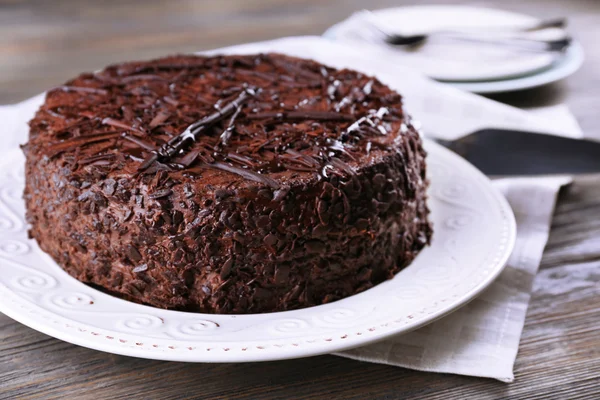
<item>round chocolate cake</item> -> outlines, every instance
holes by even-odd
[[[431,238],[426,201],[425,154],[418,134],[402,107],[401,96],[373,78],[351,70],[335,70],[317,62],[275,54],[237,56],[177,56],[111,66],[99,72],[84,74],[48,92],[45,103],[30,123],[30,138],[26,146],[26,205],[31,237],[64,269],[78,279],[126,299],[163,308],[212,313],[255,313],[288,310],[331,302],[365,290],[389,278],[410,263]]]

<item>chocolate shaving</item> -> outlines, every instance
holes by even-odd
[[[287,153],[296,157],[292,159],[289,160],[301,161],[305,166],[310,167],[316,167],[321,166],[319,162],[313,158],[307,155],[298,152],[292,149],[286,149],[286,153]]]
[[[298,82],[293,82],[283,81],[280,83],[284,86],[294,88],[318,88],[322,86],[322,84],[323,84],[321,80],[314,80],[316,81]]]
[[[212,107],[215,104],[211,101],[210,101],[202,96],[203,95],[199,94],[196,96],[196,100],[200,102],[210,106]]]
[[[174,106],[178,106],[179,104],[180,103],[176,100],[168,96],[164,96],[163,99],[165,102],[169,104]]]
[[[160,171],[172,171],[175,169],[170,166],[159,162],[155,162],[154,164],[149,167],[145,170],[144,169],[144,173],[149,174],[153,174]]]
[[[383,133],[373,127],[368,125],[364,125],[357,129],[357,132],[364,131],[365,131],[373,135],[377,135],[377,136],[382,134]]]
[[[95,163],[99,161],[108,160],[114,160],[116,155],[112,154],[103,154],[99,155],[93,156],[78,160],[77,164],[82,165],[83,165]]]
[[[254,71],[241,69],[237,69],[236,71],[235,69],[235,73],[248,76],[248,75],[257,77],[268,81],[271,82],[275,81],[277,79],[272,75],[267,74],[259,71]]]
[[[145,132],[139,129],[125,123],[124,122],[113,119],[114,118],[107,117],[102,120],[102,124],[133,131],[145,134]]]
[[[68,134],[72,133],[71,131],[76,129],[77,128],[90,123],[91,122],[87,119],[78,119],[78,120],[71,124],[53,133],[54,136],[58,138],[62,136],[66,136]],[[64,115],[63,118],[65,118]]]
[[[307,167],[299,166],[283,162],[280,164],[286,168],[286,169],[295,171],[304,172],[313,172],[316,170],[312,167]]]
[[[57,88],[57,89],[62,90],[66,92],[78,92],[94,94],[105,95],[109,92],[103,89],[89,87],[67,86],[62,86]]]
[[[156,150],[156,146],[139,138],[125,134],[122,135],[123,139],[127,140],[136,144],[142,148],[149,151],[153,151]]]
[[[198,158],[199,152],[198,150],[192,150],[187,153],[180,159],[178,160],[178,164],[180,164],[184,166],[184,167],[188,167]]]
[[[312,80],[318,80],[322,77],[316,73],[302,68],[292,64],[286,61],[277,60],[273,58],[269,57],[269,61],[275,65],[280,67],[291,73],[293,75],[300,76]]]
[[[286,120],[304,120],[327,121],[353,121],[354,117],[350,114],[345,114],[334,112],[311,110],[304,111],[274,112],[265,112],[246,115],[246,118],[251,120],[268,119],[273,119],[285,121]]]
[[[131,107],[126,105],[124,105],[121,107],[121,111],[125,120],[134,120],[135,116],[135,114]]]
[[[61,114],[57,113],[50,109],[46,109],[45,112],[52,116],[56,118],[65,119],[65,116]]]
[[[355,175],[355,172],[349,165],[338,158],[332,157],[330,161],[330,164],[339,169],[349,174],[350,175]]]
[[[226,157],[229,159],[250,167],[253,167],[257,164],[253,160],[247,157],[243,156],[233,153],[228,153]]]
[[[241,108],[242,107],[237,107],[233,114],[232,115],[227,127],[226,128],[220,136],[220,143],[224,146],[226,146],[233,133],[235,120],[240,112]]]
[[[139,74],[137,75],[128,76],[123,78],[122,78],[121,82],[124,83],[128,83],[133,81],[142,80],[158,80],[165,81],[165,78],[161,77],[161,76],[150,74]]]
[[[349,158],[354,161],[356,160],[354,156],[348,152],[346,148],[343,143],[337,140],[335,140],[330,144],[329,145],[329,149],[333,150],[338,151],[345,155]]]
[[[160,111],[151,121],[149,124],[149,128],[154,128],[164,123],[171,115],[169,112],[164,111]]]
[[[79,115],[84,117],[90,120],[97,119],[96,115],[91,111],[83,111],[79,113]]]
[[[153,199],[157,199],[169,196],[170,195],[173,193],[171,189],[162,189],[148,195],[149,198]]]
[[[279,189],[280,185],[273,179],[267,176],[258,173],[251,170],[243,169],[219,162],[206,165],[209,167],[218,169],[239,175],[249,180],[264,184],[274,189]]]
[[[273,200],[278,202],[282,200],[286,197],[290,190],[290,188],[288,187],[282,187],[274,192],[273,199]]]
[[[50,158],[52,158],[63,152],[71,150],[81,146],[88,145],[112,139],[118,137],[119,135],[117,132],[112,131],[96,134],[90,134],[85,136],[81,136],[68,140],[49,146],[48,153]]]
[[[168,62],[156,63],[149,65],[125,64],[119,67],[117,71],[118,75],[122,76],[137,75],[149,72],[179,70],[191,69],[204,67],[206,63],[204,57],[198,57],[197,61],[185,63],[178,63]]]

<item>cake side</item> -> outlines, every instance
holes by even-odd
[[[31,123],[30,141],[24,148],[27,158],[25,196],[32,237],[72,276],[133,300],[160,307],[205,312],[228,313],[267,312],[299,308],[329,302],[360,292],[386,279],[411,262],[431,236],[426,203],[425,156],[418,133],[403,112],[399,95],[374,79],[349,70],[336,71],[314,62],[278,55],[214,57],[183,56],[111,67],[97,74],[85,74],[48,94],[47,100]],[[249,86],[260,89],[233,115],[214,124],[184,150],[169,159],[159,159],[141,170],[142,163],[190,124],[227,105]]]

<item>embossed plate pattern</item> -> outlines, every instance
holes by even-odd
[[[462,159],[436,144],[427,141],[430,187],[430,204],[435,231],[432,245],[424,250],[413,263],[394,278],[363,293],[329,304],[296,311],[251,315],[208,315],[162,310],[129,302],[106,295],[72,278],[39,249],[36,242],[28,239],[24,220],[22,156],[19,151],[10,152],[0,165],[0,311],[34,329],[63,340],[83,346],[113,353],[154,359],[199,362],[233,362],[260,361],[301,357],[333,352],[360,346],[420,327],[460,307],[481,292],[501,271],[513,247],[515,236],[514,218],[508,204],[483,175]]]

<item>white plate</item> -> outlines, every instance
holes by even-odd
[[[493,81],[473,82],[444,82],[462,90],[483,94],[487,94],[507,92],[534,88],[551,83],[556,82],[569,76],[578,70],[581,66],[584,60],[584,52],[582,47],[578,42],[574,42],[567,50],[563,58],[559,59],[548,68],[533,74],[507,79]]]
[[[23,159],[19,151],[14,151],[0,163],[0,311],[25,325],[54,337],[83,346],[112,353],[153,359],[196,362],[245,362],[295,358],[334,352],[360,346],[420,327],[460,307],[476,296],[498,276],[512,250],[515,238],[515,221],[507,202],[482,174],[458,156],[432,142],[427,142],[429,175],[431,181],[430,204],[435,231],[432,245],[424,250],[413,263],[394,278],[363,293],[329,304],[296,311],[250,315],[208,315],[162,310],[118,299],[89,287],[69,276],[39,249],[35,241],[27,239],[22,196],[23,180]]]
[[[369,42],[389,49],[390,56],[403,65],[413,68],[435,79],[445,81],[481,81],[505,79],[538,72],[550,66],[562,57],[560,53],[546,53],[522,52],[499,46],[451,40],[432,39],[416,50],[411,50],[405,47],[393,47],[382,44],[379,38],[375,39],[371,30],[365,27],[364,17],[359,13],[333,26],[325,32],[324,36],[337,40]],[[484,28],[489,31],[499,27],[510,27],[531,26],[539,20],[530,16],[494,9],[453,5],[449,6],[428,5],[424,6],[413,6],[376,10],[371,13],[377,21],[389,31],[396,31],[403,34],[418,34],[441,30]],[[549,34],[555,36],[561,36],[565,33],[557,28],[553,30],[529,35]]]

